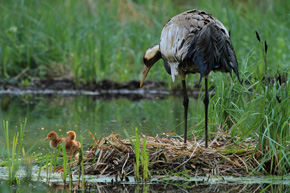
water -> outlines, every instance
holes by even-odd
[[[78,176],[74,174],[72,188],[76,192],[154,192],[162,192],[166,191],[173,192],[238,192],[290,192],[290,176],[278,177],[280,176],[241,177],[217,176],[212,175],[208,177],[192,177],[190,178],[174,176],[160,177],[153,177],[149,183],[136,183],[133,177],[129,177],[128,181],[116,181],[115,177],[95,176],[86,175],[86,186],[84,190],[77,184]],[[31,181],[24,181],[18,186],[9,187],[2,179],[8,176],[4,167],[0,169],[0,192],[10,192],[13,190],[20,192],[63,192],[65,189],[69,191],[69,185],[63,185],[61,173],[52,173],[48,181],[48,175],[46,171],[39,172],[39,167],[35,166],[32,168]],[[25,180],[26,175],[25,167],[21,167],[18,171],[18,176]],[[66,181],[70,181],[68,177]]]
[[[139,131],[146,135],[155,136],[155,135],[176,130],[177,134],[183,134],[184,130],[183,119],[183,112],[182,97],[169,96],[162,99],[156,96],[154,100],[146,100],[132,101],[125,98],[103,98],[101,99],[90,96],[46,96],[42,95],[38,96],[24,95],[25,96],[5,95],[0,96],[1,105],[0,120],[5,120],[9,122],[9,130],[11,137],[19,130],[20,124],[27,120],[24,142],[25,149],[29,148],[37,141],[37,147],[33,151],[45,153],[51,151],[47,141],[43,140],[50,131],[55,131],[61,136],[66,136],[66,132],[70,130],[76,131],[78,140],[82,135],[85,144],[93,144],[94,142],[89,131],[98,139],[109,136],[113,132],[119,134],[121,138],[125,137],[124,130],[127,130],[130,135],[134,135],[136,126]],[[203,111],[203,103],[198,103],[193,97],[190,102],[189,117],[189,126],[193,126],[204,120],[201,114]],[[4,144],[4,135],[0,134],[0,144]],[[2,122],[0,125],[0,133],[4,131]],[[200,131],[203,132],[203,128],[199,127]]]
[[[153,177],[150,183],[146,183],[140,184],[135,182],[133,177],[129,177],[129,182],[116,182],[114,177],[98,177],[86,175],[86,186],[84,190],[77,184],[77,176],[73,176],[74,182],[71,189],[75,192],[174,192],[248,192],[290,192],[290,177],[288,176],[282,178],[277,176],[259,177],[241,177],[237,178],[224,176],[224,177],[219,176],[203,177],[193,177],[189,178],[181,177],[169,177],[163,178]],[[18,186],[9,187],[4,181],[1,181],[4,175],[0,172],[0,188],[0,192],[12,192],[12,190],[20,192],[64,192],[65,189],[69,193],[69,185],[63,185],[60,172],[52,174],[49,183],[47,180],[45,171],[38,173],[38,167],[33,167],[32,180],[34,181],[29,181],[23,182]],[[25,176],[25,172],[21,171],[17,172],[23,177]],[[7,172],[4,176],[7,176]]]

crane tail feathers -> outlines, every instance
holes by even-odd
[[[189,50],[184,60],[192,61],[196,64],[201,77],[199,82],[201,82],[202,77],[208,75],[211,70],[215,71],[228,72],[234,71],[240,81],[238,70],[238,63],[236,57],[235,52],[231,43],[230,38],[223,29],[219,28],[215,23],[212,22],[203,27],[198,33],[193,40],[190,45]]]

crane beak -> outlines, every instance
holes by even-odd
[[[48,137],[43,140],[49,140]]]
[[[152,67],[146,67],[148,66],[144,65],[143,74],[142,78],[140,82],[140,89],[142,87],[145,80],[147,76],[147,75],[149,72],[151,68]]]

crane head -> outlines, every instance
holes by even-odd
[[[140,87],[142,87],[146,77],[149,72],[151,68],[161,57],[161,52],[159,50],[159,45],[156,45],[147,49],[143,58],[144,64],[143,74],[142,78],[140,82]]]

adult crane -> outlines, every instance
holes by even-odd
[[[188,105],[189,101],[187,92],[185,79],[187,74],[192,73],[199,73],[200,77],[199,84],[204,77],[205,81],[205,95],[204,99],[205,111],[205,147],[208,148],[208,106],[209,102],[208,85],[208,77],[211,71],[229,72],[234,71],[239,80],[238,65],[235,52],[230,40],[229,34],[223,24],[212,15],[202,10],[193,9],[175,16],[166,23],[162,31],[159,45],[156,45],[147,49],[143,58],[144,64],[143,76],[140,83],[141,88],[148,73],[152,67],[158,60],[162,58],[164,63],[164,66],[168,74],[172,75],[172,79],[174,82],[176,74],[182,81],[183,93],[184,97],[183,101],[184,109],[184,143],[186,143],[187,137],[187,119]]]

